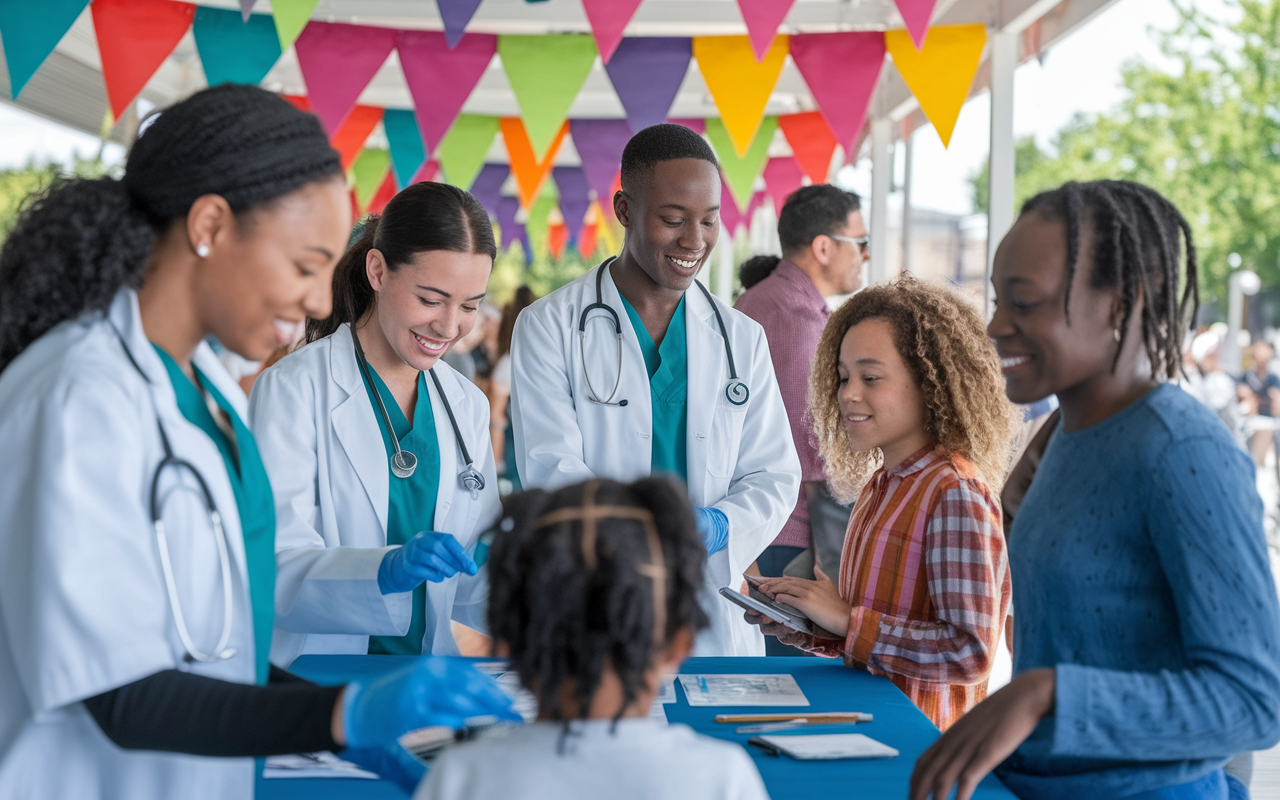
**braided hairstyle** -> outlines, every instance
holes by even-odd
[[[702,630],[710,621],[698,602],[706,555],[685,490],[670,478],[651,477],[627,484],[600,478],[554,491],[530,490],[509,496],[490,552],[488,622],[495,648],[504,647],[524,686],[538,696],[540,711],[558,720],[569,721],[561,704],[562,687],[570,680],[580,717],[585,718],[607,667],[617,671],[625,695],[616,720],[645,687],[645,675],[663,647],[671,643],[681,629]]]
[[[30,200],[0,251],[0,371],[30,344],[58,323],[89,311],[104,311],[121,286],[139,286],[157,235],[185,217],[197,198],[211,194],[221,195],[237,214],[249,213],[312,182],[342,178],[342,167],[317,118],[300,111],[280,97],[255,87],[229,84],[205,90],[162,111],[147,123],[129,152],[123,178],[64,179]]]
[[[1072,283],[1081,257],[1081,231],[1087,224],[1092,234],[1090,286],[1122,289],[1123,317],[1120,326],[1121,339],[1111,366],[1114,373],[1128,333],[1128,326],[1140,297],[1143,342],[1154,373],[1176,379],[1182,369],[1182,340],[1199,307],[1196,253],[1189,224],[1173,204],[1149,186],[1129,181],[1103,180],[1084,183],[1069,182],[1056,189],[1036,194],[1023,205],[1021,214],[1034,213],[1065,224],[1067,231],[1067,278],[1064,310],[1068,317]],[[1184,251],[1186,264],[1185,281],[1179,261]]]

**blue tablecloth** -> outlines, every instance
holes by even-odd
[[[681,667],[683,674],[740,674],[791,673],[812,705],[802,708],[690,707],[677,681],[677,702],[666,706],[669,722],[686,724],[701,733],[745,744],[749,736],[733,734],[734,726],[713,722],[716,713],[783,713],[791,711],[856,711],[874,713],[875,722],[853,726],[824,725],[815,730],[825,733],[860,732],[901,751],[895,759],[806,762],[767,755],[752,746],[748,748],[773,799],[857,797],[861,800],[901,800],[906,797],[909,777],[916,760],[939,735],[932,723],[888,680],[821,658],[692,658]],[[365,800],[404,800],[404,795],[391,783],[355,780],[259,779],[257,800]],[[356,677],[378,674],[399,665],[410,657],[378,656],[302,656],[290,667],[293,672],[319,683],[341,683]],[[975,800],[1013,800],[1013,795],[991,776],[976,791]]]

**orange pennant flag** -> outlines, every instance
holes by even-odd
[[[938,133],[944,145],[948,145],[961,109],[968,96],[985,44],[986,30],[981,24],[930,27],[922,49],[917,51],[910,35],[905,29],[885,32],[885,43],[896,67],[920,104],[921,108]]]
[[[357,105],[331,138],[331,144],[340,154],[343,170],[349,170],[383,115],[383,108]]]
[[[796,161],[814,184],[821,184],[827,181],[837,140],[821,112],[814,112],[780,116],[778,120]]]
[[[530,209],[538,195],[539,190],[550,171],[555,157],[568,130],[569,124],[566,119],[555,136],[542,161],[537,159],[523,122],[520,118],[507,118],[500,119],[500,127],[508,154],[511,172],[515,177],[520,196],[521,206],[526,209]]]
[[[563,222],[548,224],[547,235],[548,246],[554,260],[559,260],[564,252],[569,236],[568,226]]]
[[[777,35],[763,59],[758,63],[748,36],[723,36],[693,37],[693,52],[703,77],[720,113],[722,120],[739,157],[745,156],[763,119],[768,101],[779,76],[789,49],[789,35]]]

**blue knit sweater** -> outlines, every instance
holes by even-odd
[[[1056,710],[997,772],[1017,794],[1035,798],[1109,798],[1188,782],[1217,769],[1236,753],[1268,748],[1280,739],[1280,610],[1269,566],[1253,466],[1213,414],[1175,385],[1162,385],[1113,417],[1076,433],[1054,432],[1010,535],[1009,550],[1013,584],[1015,673],[1038,667],[1056,668]]]

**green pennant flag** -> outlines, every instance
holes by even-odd
[[[592,36],[584,34],[560,35],[503,35],[499,37],[498,50],[503,67],[521,110],[522,118],[537,159],[542,161],[561,127],[596,58],[597,48]]]
[[[287,50],[298,37],[306,25],[319,0],[273,0],[272,5],[273,14],[282,52]]]
[[[778,117],[764,117],[754,138],[745,155],[739,158],[727,129],[720,118],[707,118],[706,123],[706,134],[715,152],[726,180],[739,208],[746,209],[751,199],[753,183],[760,174],[767,159],[770,144],[778,127]]]
[[[357,157],[352,167],[353,178],[358,206],[362,211],[368,207],[391,166],[391,157],[388,150],[377,148],[365,148]]]
[[[487,154],[499,129],[499,117],[460,114],[437,149],[436,157],[440,163],[445,179],[450,183],[463,189],[469,190],[484,163]]]

